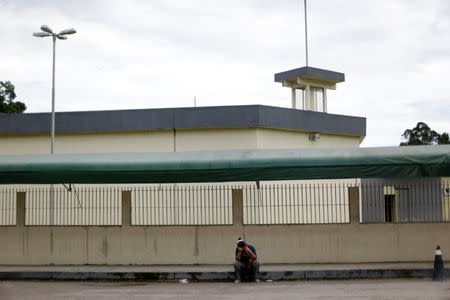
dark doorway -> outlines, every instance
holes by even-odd
[[[396,221],[395,218],[396,213],[395,212],[395,195],[385,195],[385,222],[388,223],[393,223]]]

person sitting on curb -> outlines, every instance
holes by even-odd
[[[244,242],[243,238],[238,238],[237,245],[235,253],[235,261],[233,265],[236,274],[236,278],[235,283],[239,283],[242,281],[252,281],[259,282],[259,263],[257,260],[257,256],[255,247]]]

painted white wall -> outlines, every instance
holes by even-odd
[[[183,151],[251,149],[309,148],[314,147],[359,147],[361,137],[340,135],[320,134],[320,139],[312,142],[309,138],[309,132],[292,131],[275,129],[257,128],[241,128],[237,129],[199,129],[177,130],[175,136],[172,130],[120,133],[101,133],[57,135],[55,141],[55,153],[103,153],[126,152],[173,152],[176,147],[176,152]],[[0,155],[15,154],[45,154],[50,152],[50,137],[42,135],[18,135],[14,136],[0,136]]]
[[[257,129],[258,143],[258,148],[265,149],[299,148],[325,148],[348,147],[359,147],[360,143],[360,137],[356,136],[335,135],[325,134],[320,134],[320,139],[313,141],[309,139],[310,132],[303,132],[283,130],[267,129]]]
[[[57,135],[55,139],[55,153],[100,153],[123,152],[169,152],[173,151],[173,131],[149,131],[147,132],[111,133],[79,134],[61,135]],[[23,136],[0,136],[0,154],[45,154],[50,152],[50,136],[25,135]]]
[[[177,151],[191,151],[212,150],[257,149],[257,133],[255,128],[244,128],[242,129],[203,129],[181,130],[176,130],[176,147]]]

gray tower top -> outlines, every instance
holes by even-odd
[[[322,69],[305,66],[300,68],[278,73],[275,74],[275,82],[283,83],[285,81],[297,81],[298,78],[303,79],[310,79],[334,84],[346,81],[345,80],[345,74],[333,71]]]
[[[327,90],[336,90],[336,84],[345,81],[345,74],[333,71],[306,66],[299,68],[275,74],[274,79],[285,87],[291,88],[292,108],[297,109],[309,110],[327,113]]]

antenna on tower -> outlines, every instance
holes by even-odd
[[[194,107],[198,106],[197,105],[196,96],[194,96]]]
[[[307,0],[304,0],[304,17],[305,27],[304,25],[305,33],[305,46],[306,62],[306,66],[308,66],[308,38],[307,21]]]

